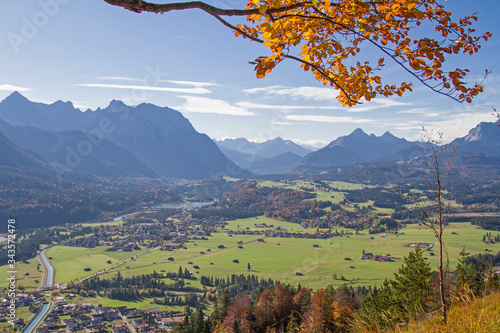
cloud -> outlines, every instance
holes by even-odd
[[[312,122],[331,123],[362,123],[373,122],[373,119],[366,119],[351,117],[344,117],[340,116],[338,117],[334,116],[312,115],[286,115],[285,118],[289,120],[298,121],[308,121]]]
[[[197,87],[209,87],[220,86],[220,85],[213,82],[203,82],[191,81],[169,80],[158,80],[158,82],[165,82],[172,83],[177,85]],[[112,76],[104,76],[102,77],[97,77],[97,79],[102,80],[120,81],[124,81],[141,82],[145,83],[148,81],[145,79],[141,79],[132,77]]]
[[[320,87],[311,87],[307,86],[299,87],[288,87],[276,85],[277,86],[272,86],[259,88],[245,89],[244,92],[248,94],[260,94],[269,95],[288,96],[294,98],[302,98],[307,100],[324,101],[332,102],[338,94],[338,91],[332,88]],[[392,99],[384,98],[379,98],[351,107],[343,107],[335,100],[335,106],[331,105],[323,106],[295,106],[277,105],[277,106],[262,104],[257,104],[246,102],[239,102],[241,103],[245,103],[247,107],[254,108],[265,108],[270,109],[274,108],[289,109],[318,109],[341,110],[349,112],[364,112],[378,109],[405,106],[411,105],[411,103],[403,102]]]
[[[275,125],[282,125],[286,126],[293,125],[293,124],[289,122],[274,121],[270,122]]]
[[[211,82],[204,82],[190,81],[186,81],[168,80],[161,80],[161,82],[166,82],[173,83],[179,85],[189,86],[198,87],[210,87],[219,86],[221,85]]]
[[[400,114],[425,114],[429,112],[429,109],[421,108],[413,108],[411,109],[398,111],[397,113]]]
[[[326,140],[318,139],[305,140],[297,139],[289,139],[292,141],[302,146],[305,146],[306,148],[317,149],[325,147],[330,142]]]
[[[366,100],[363,104],[359,104],[349,108],[348,107],[344,108],[345,111],[352,112],[363,112],[375,110],[380,109],[384,109],[403,106],[408,106],[412,104],[410,103],[398,101],[392,99],[384,98],[377,98],[367,102]]]
[[[487,112],[468,112],[466,113],[460,113],[449,115],[445,118],[441,120],[423,122],[423,126],[428,130],[439,131],[443,131],[443,139],[445,142],[450,141],[456,138],[465,136],[474,127],[481,122],[493,122],[497,120],[497,117]]]
[[[496,117],[487,112],[466,112],[447,114],[439,114],[439,119],[432,114],[430,110],[418,110],[412,110],[415,112],[426,111],[425,115],[431,119],[426,119],[402,121],[400,120],[382,122],[377,124],[377,126],[385,128],[393,129],[400,132],[405,132],[409,134],[404,137],[411,140],[422,140],[422,128],[431,131],[443,133],[443,140],[445,143],[451,141],[456,138],[465,136],[474,127],[481,122],[492,122],[496,121]]]
[[[185,99],[185,103],[180,106],[176,107],[176,109],[186,112],[229,115],[236,116],[252,116],[256,113],[251,112],[244,108],[237,106],[232,105],[226,101],[222,100],[202,97],[188,96],[177,96]]]
[[[319,109],[338,110],[342,110],[344,109],[340,107],[328,106],[314,106],[292,105],[281,105],[265,104],[249,102],[245,101],[242,101],[235,104],[241,107],[253,109],[279,109],[283,111],[289,110],[312,109]]]
[[[97,77],[97,79],[102,80],[106,80],[123,81],[127,81],[140,82],[144,82],[144,80],[142,79],[129,77],[111,76],[109,77]]]
[[[157,86],[135,85],[131,85],[109,84],[104,84],[93,83],[89,84],[77,84],[77,86],[89,87],[104,88],[124,89],[141,90],[150,91],[169,92],[182,93],[203,94],[207,94],[212,92],[207,89],[199,87],[195,88],[183,88],[161,87]]]
[[[0,84],[0,91],[30,91],[33,89],[29,88],[28,88],[17,86],[6,84]]]
[[[326,101],[324,100],[332,101],[339,94],[336,90],[332,88],[303,86],[301,87],[288,87],[277,85],[268,87],[245,89],[244,92],[248,94],[256,94],[277,95],[297,97],[301,97],[307,99],[311,99],[319,101]]]

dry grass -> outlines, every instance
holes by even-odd
[[[395,332],[403,332],[442,333],[464,333],[468,332],[481,333],[500,332],[500,293],[499,292],[480,298],[476,298],[467,293],[457,296],[457,300],[462,301],[449,309],[448,321],[446,325],[441,325],[439,318],[418,323],[411,324],[404,328],[397,328]]]
[[[448,312],[448,320],[446,325],[442,325],[439,311],[429,316],[425,319],[402,326],[396,325],[390,312],[378,314],[386,319],[386,324],[395,325],[395,329],[387,329],[370,320],[369,315],[358,315],[354,322],[354,331],[358,333],[382,333],[384,332],[397,333],[485,333],[500,332],[500,292],[493,293],[484,297],[474,297],[471,291],[466,290],[461,293],[457,293],[453,298],[453,304]]]

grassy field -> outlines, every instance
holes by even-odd
[[[123,224],[124,222],[121,220],[117,221],[113,221],[94,223],[83,223],[82,226],[92,227],[105,226],[119,226]]]
[[[416,224],[409,225],[397,235],[387,234],[370,235],[365,232],[337,237],[326,240],[298,238],[275,238],[258,235],[226,235],[225,230],[263,230],[254,225],[264,223],[270,226],[286,228],[293,232],[315,232],[315,229],[304,229],[296,224],[273,220],[262,216],[257,218],[252,218],[230,221],[224,230],[214,234],[206,240],[192,240],[184,244],[186,248],[173,251],[154,250],[111,270],[101,277],[108,278],[120,272],[123,277],[163,271],[178,272],[179,266],[186,267],[198,277],[202,275],[220,277],[225,277],[232,274],[253,274],[263,278],[270,278],[284,282],[303,285],[313,288],[330,284],[339,285],[347,282],[356,285],[372,285],[381,284],[385,278],[392,278],[403,262],[402,258],[414,249],[408,245],[417,242],[435,243],[436,239],[430,230]],[[143,251],[123,252],[109,252],[102,248],[87,249],[62,246],[56,246],[47,251],[56,270],[55,282],[68,282],[94,273],[131,257]],[[477,229],[469,223],[451,223],[445,230],[445,239],[451,270],[456,267],[458,255],[464,245],[470,254],[484,253],[487,248],[496,254],[500,250],[500,243],[489,245],[482,243],[482,236],[488,231]],[[41,271],[37,271],[37,260],[33,259],[28,262],[18,264],[18,281],[25,287],[33,288],[40,285],[33,280],[41,280]],[[390,255],[399,259],[391,262],[381,262],[370,260],[358,260],[363,250],[379,255]],[[438,253],[436,249],[425,253],[433,269],[437,269]],[[7,287],[6,276],[7,269],[1,269],[1,287]],[[333,273],[346,279],[330,281]],[[337,228],[341,231],[353,233],[351,229]],[[193,286],[200,286],[199,281],[190,281]],[[87,266],[93,270],[89,272],[82,271]],[[258,238],[264,238],[264,242],[257,242]],[[219,249],[218,245],[224,245],[225,249]],[[30,276],[25,276],[24,272],[29,272]],[[238,242],[243,242],[240,249]],[[200,268],[194,269],[194,264]],[[297,271],[303,275],[296,275]]]
[[[391,278],[402,264],[404,256],[415,249],[408,245],[417,242],[435,243],[436,239],[430,231],[418,225],[410,225],[399,235],[384,234],[372,235],[365,234],[336,237],[326,240],[294,238],[265,238],[263,242],[257,242],[258,235],[237,235],[230,237],[222,233],[216,233],[206,241],[192,241],[186,244],[187,249],[172,251],[154,251],[128,263],[128,269],[122,266],[119,272],[124,276],[129,276],[163,270],[176,272],[179,267],[187,267],[197,276],[205,275],[210,276],[225,277],[232,274],[253,274],[258,276],[296,284],[300,283],[311,288],[330,284],[339,285],[347,282],[342,280],[328,281],[335,272],[339,278],[342,274],[347,281],[356,285],[368,285],[381,284],[385,278]],[[488,245],[482,243],[482,236],[486,231],[477,229],[468,223],[453,223],[446,228],[445,237],[451,270],[455,268],[459,252],[464,244],[471,254],[483,253],[486,247],[495,253],[500,250],[500,244]],[[254,229],[254,224],[263,222],[291,229],[308,231],[293,224],[260,217],[231,221],[226,228],[234,230],[238,227]],[[390,255],[401,259],[390,262],[381,262],[370,260],[360,260],[356,262],[364,250],[380,255]],[[436,270],[438,257],[436,249],[426,253],[432,268]],[[238,248],[237,241],[243,241],[242,248]],[[167,257],[173,257],[175,262],[167,262]],[[112,270],[107,276],[115,275],[117,270]],[[224,245],[226,249],[218,249],[217,245]],[[191,282],[193,286],[199,286],[197,281]],[[298,276],[295,272],[300,272],[304,276]],[[200,269],[192,269],[195,264]],[[436,256],[429,256],[432,251]],[[238,259],[238,264],[232,261]]]
[[[32,289],[40,286],[42,282],[43,276],[43,268],[41,264],[37,270],[39,262],[37,258],[34,258],[24,262],[17,262],[15,265],[15,271],[17,271],[16,278],[16,285],[20,284],[23,287],[30,289]],[[8,288],[8,283],[7,278],[11,275],[7,272],[11,270],[6,266],[0,266],[0,288]],[[30,275],[25,275],[27,273]]]
[[[105,251],[106,247],[97,247],[92,249],[63,246],[55,246],[47,251],[47,257],[52,257],[51,261],[56,271],[55,278],[55,282],[68,282],[72,280],[79,279],[92,274],[98,271],[111,266],[126,259],[130,259],[131,257],[144,251],[145,250],[139,250],[128,252],[119,252]],[[87,272],[82,269],[90,267],[91,271]],[[106,263],[111,259],[111,264]]]
[[[303,191],[303,188],[308,188],[316,194],[315,198],[309,200],[328,201],[334,204],[338,204],[345,200],[345,191],[361,189],[367,187],[367,185],[337,181],[326,182],[331,188],[329,191],[319,187],[319,185],[311,181],[295,181],[287,183],[268,181],[258,181],[258,187],[278,187],[296,189],[294,190]],[[356,203],[360,207],[372,206],[374,213],[389,214],[394,213],[393,209],[374,207],[374,201],[370,201],[363,203]],[[354,204],[349,204],[347,205],[342,205],[342,208],[348,211],[354,211],[355,209]]]

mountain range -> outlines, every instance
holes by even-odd
[[[313,170],[312,175],[323,170],[335,170],[350,173],[363,164],[370,163],[370,168],[376,167],[413,166],[411,162],[419,159],[423,154],[420,148],[426,144],[398,138],[388,132],[380,136],[366,134],[363,130],[357,129],[350,134],[338,138],[319,150],[312,151],[289,140],[278,138],[260,143],[252,142],[242,138],[237,139],[213,140],[204,134],[198,133],[181,113],[172,109],[145,103],[135,106],[128,106],[114,99],[106,108],[82,112],[74,107],[72,103],[59,101],[49,104],[31,102],[18,92],[14,92],[0,103],[0,140],[5,143],[3,162],[11,165],[42,166],[55,166],[59,168],[101,177],[132,177],[201,179],[222,175],[242,178],[257,174],[299,174]],[[450,145],[456,145],[461,156],[458,160],[470,166],[469,170],[486,165],[494,167],[500,153],[500,130],[497,123],[479,123],[465,137],[454,140]]]
[[[260,143],[248,141],[247,139],[243,138],[219,140],[221,141],[214,140],[225,156],[234,161],[237,165],[254,173],[259,174],[277,174],[284,173],[293,165],[302,159],[303,157],[312,152],[312,150],[303,147],[290,140],[285,140],[280,137]]]
[[[74,107],[71,102],[58,101],[50,105],[31,102],[16,91],[0,103],[0,118],[4,121],[0,128],[10,140],[25,148],[32,149],[45,159],[67,169],[103,176],[112,176],[117,177],[138,175],[152,177],[160,176],[167,178],[200,179],[231,171],[231,176],[246,176],[251,173],[239,168],[223,154],[209,137],[196,131],[188,120],[179,112],[172,109],[145,103],[135,106],[127,106],[123,102],[114,100],[106,108],[82,112]]]

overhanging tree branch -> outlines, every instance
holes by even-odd
[[[183,2],[179,2],[163,4],[155,4],[140,0],[103,0],[111,5],[118,6],[131,11],[139,13],[143,12],[160,13],[165,13],[176,10],[199,9],[204,11],[214,16],[238,16],[257,15],[261,13],[258,9],[223,9],[208,4],[201,1]],[[276,8],[269,8],[266,12],[270,14],[283,12],[289,10],[298,8],[312,4],[312,2],[306,1],[304,2],[300,2],[287,6]]]
[[[477,16],[467,16],[453,23],[451,14],[434,0],[405,1],[397,0],[313,0],[309,1],[291,0],[250,0],[245,9],[224,9],[199,1],[156,4],[141,0],[104,0],[109,4],[139,13],[143,12],[162,13],[181,10],[198,9],[207,13],[239,35],[266,46],[274,54],[257,58],[255,68],[258,79],[263,77],[285,58],[292,59],[301,63],[305,70],[312,70],[317,80],[342,92],[336,97],[343,105],[352,106],[364,98],[368,101],[378,95],[389,96],[396,94],[400,96],[412,87],[412,83],[381,84],[381,77],[374,72],[383,68],[384,59],[380,58],[374,70],[370,65],[373,54],[364,63],[353,66],[347,61],[357,56],[360,52],[359,44],[367,40],[423,85],[431,90],[460,102],[469,101],[484,90],[481,83],[467,86],[465,79],[468,69],[443,70],[444,54],[475,53],[480,49],[479,39],[487,40],[492,34],[488,32],[479,36],[472,36],[475,30],[468,27]],[[418,27],[424,20],[433,25],[439,41],[430,37],[414,38],[410,32]],[[249,25],[233,24],[228,22],[227,17],[245,17]],[[293,47],[299,47],[303,50],[292,56]]]

